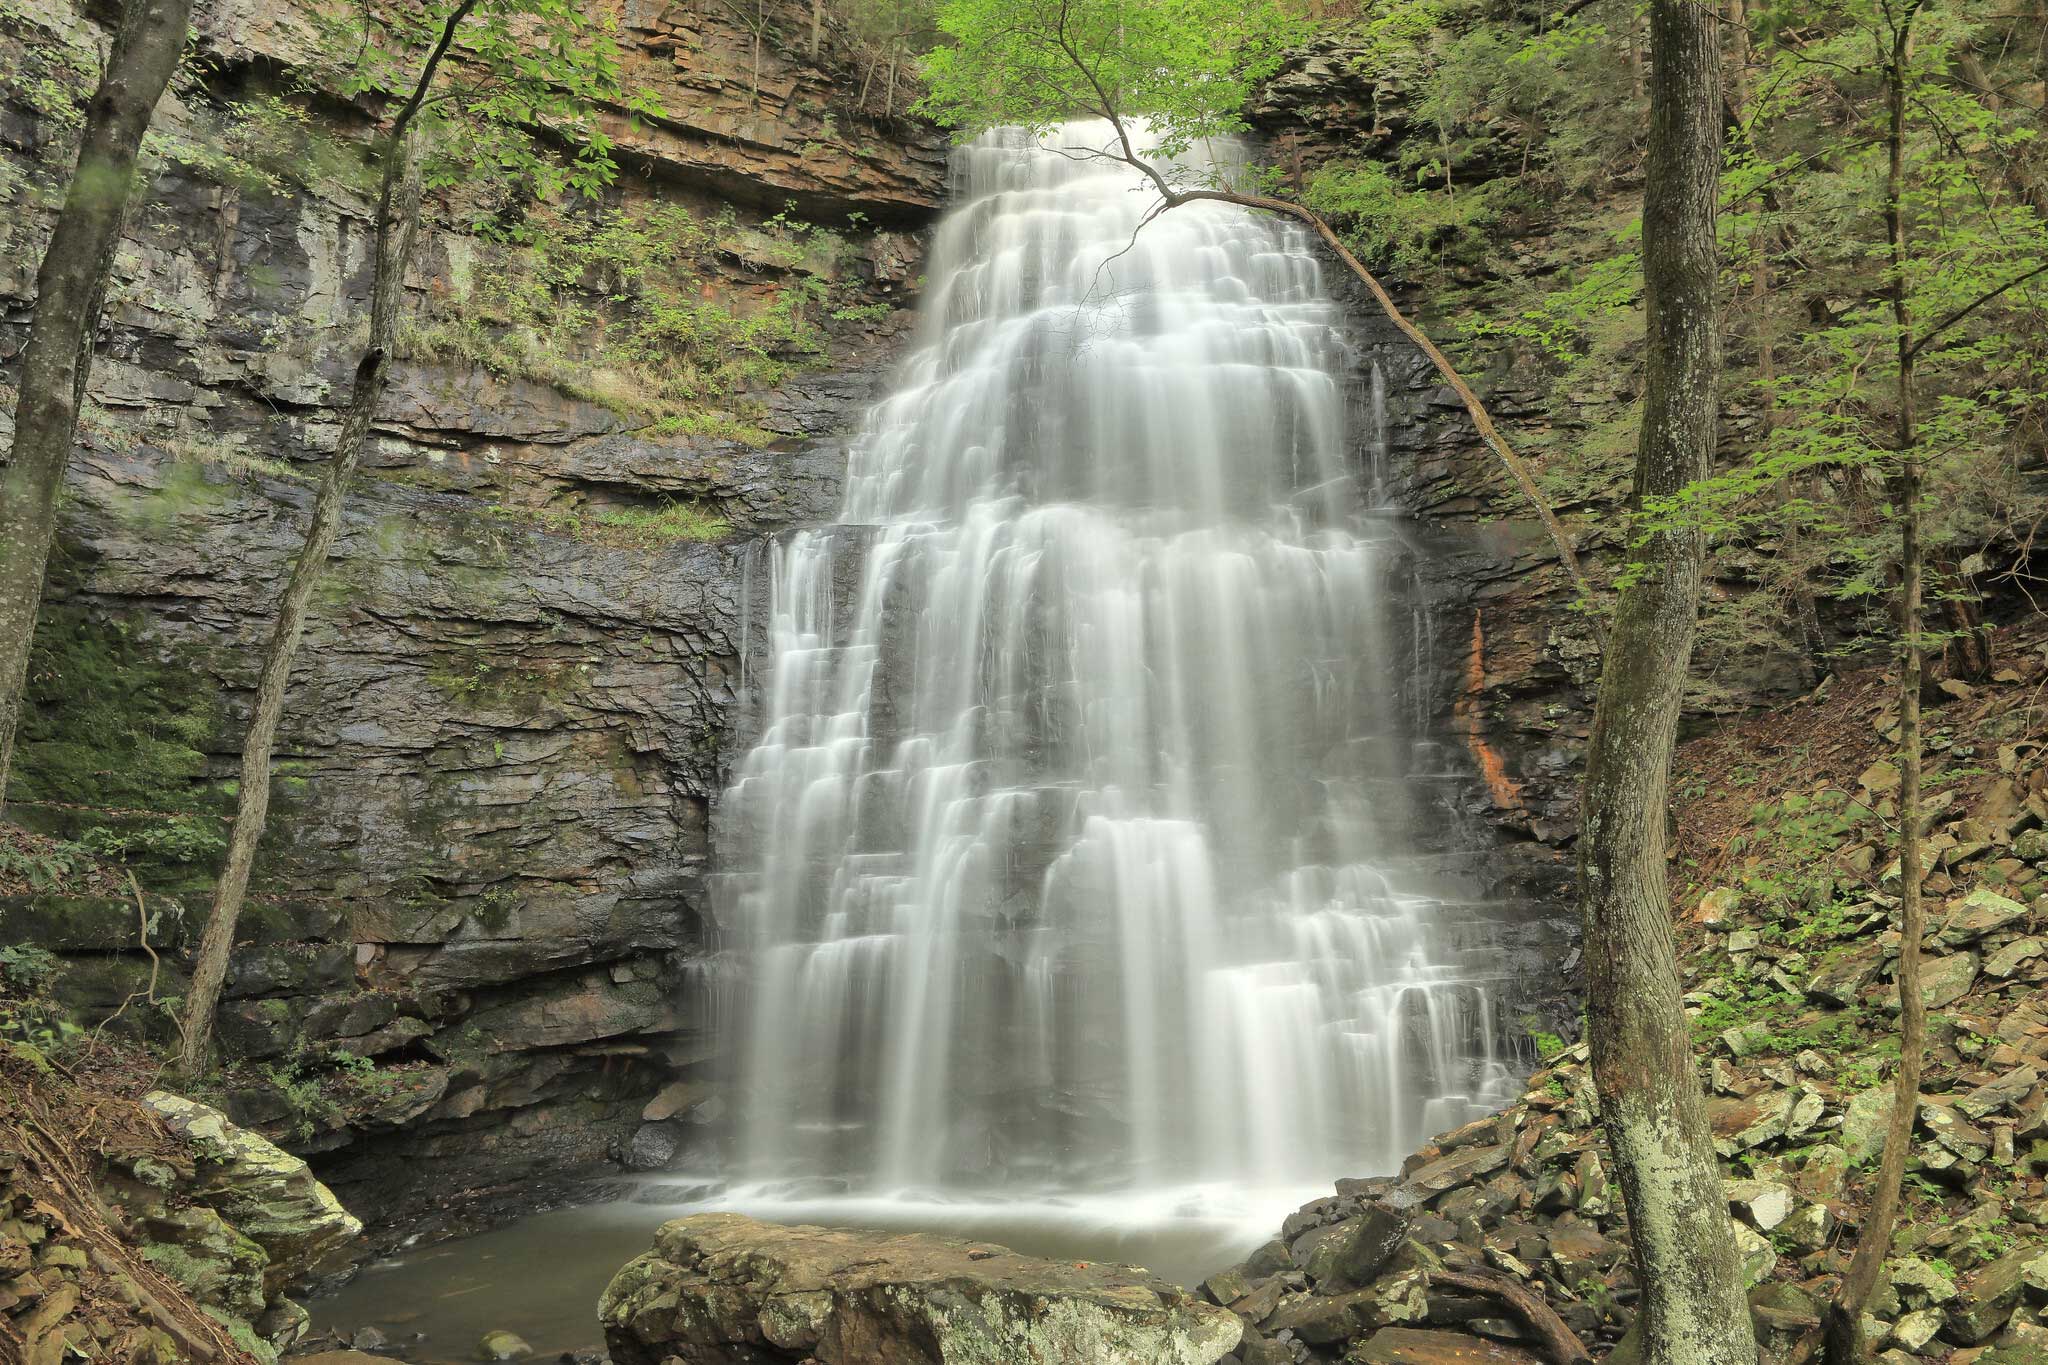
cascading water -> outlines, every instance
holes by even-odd
[[[1402,672],[1417,619],[1391,588],[1406,554],[1377,502],[1386,453],[1385,378],[1375,369],[1355,396],[1342,319],[1300,230],[1226,205],[1185,206],[1143,224],[1154,197],[1131,169],[1089,156],[1109,130],[1075,124],[1040,146],[1015,134],[987,136],[956,155],[956,206],[936,233],[921,343],[853,450],[841,526],[797,535],[775,549],[765,724],[720,813],[730,883],[727,1041],[736,1059],[735,1204],[756,1207],[793,1188],[902,1199],[1166,1192],[1176,1208],[1249,1187],[1288,1191],[1394,1167],[1421,1138],[1500,1104],[1513,1078],[1497,1056],[1483,965],[1438,929],[1446,898],[1418,832],[1445,821],[1428,803],[1430,758]],[[1354,404],[1376,428],[1355,439]]]

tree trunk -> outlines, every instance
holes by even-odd
[[[4,799],[39,601],[55,528],[56,503],[84,397],[100,311],[130,197],[140,143],[183,49],[191,0],[127,0],[101,79],[86,111],[77,161],[63,206],[38,271],[35,309],[22,361],[12,454],[0,473],[0,804]]]
[[[1924,1058],[1925,1014],[1921,993],[1923,854],[1921,692],[1925,652],[1921,635],[1923,560],[1921,537],[1921,478],[1914,385],[1916,347],[1907,281],[1908,242],[1904,205],[1908,65],[1919,0],[1909,0],[1892,25],[1887,76],[1889,111],[1886,211],[1891,273],[1890,290],[1898,356],[1896,442],[1901,463],[1896,488],[1901,531],[1899,806],[1899,849],[1901,865],[1901,945],[1897,976],[1901,999],[1901,1053],[1883,1153],[1850,1267],[1824,1318],[1823,1339],[1825,1365],[1862,1365],[1866,1353],[1860,1324],[1889,1250],[1916,1113]]]
[[[812,0],[810,18],[809,57],[814,63],[819,56],[822,42],[824,18],[824,0]]]
[[[1664,524],[1637,551],[1639,571],[1620,595],[1602,673],[1583,789],[1579,865],[1592,1063],[1604,1122],[1628,1216],[1641,1301],[1644,1359],[1650,1365],[1754,1365],[1758,1357],[1681,993],[1666,882],[1666,817],[1669,769],[1698,612],[1705,542],[1697,527]],[[1719,352],[1715,228],[1721,141],[1720,54],[1716,15],[1690,0],[1653,0],[1651,7],[1651,125],[1646,170],[1643,249],[1647,327],[1645,406],[1635,478],[1637,498],[1667,497],[1710,475],[1717,434]]]
[[[401,131],[387,152],[376,225],[369,341],[358,367],[335,451],[326,468],[303,549],[290,574],[264,655],[250,727],[243,747],[237,810],[226,857],[197,954],[183,1024],[180,1068],[187,1076],[199,1073],[207,1063],[213,1020],[269,804],[272,751],[284,708],[289,677],[312,595],[337,538],[346,496],[384,390],[402,300],[404,276],[420,216],[421,185],[409,134]]]
[[[255,708],[243,751],[236,822],[199,948],[181,1027],[180,1070],[189,1076],[203,1070],[238,918],[267,815],[272,747],[281,717],[293,659],[311,595],[338,534],[347,487],[365,445],[384,388],[403,292],[404,274],[419,221],[421,188],[411,129],[460,28],[481,0],[460,0],[444,18],[434,47],[426,57],[411,95],[393,119],[385,144],[374,240],[370,335],[357,367],[350,403],[318,494],[305,545],[289,577],[259,677]]]

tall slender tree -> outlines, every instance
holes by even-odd
[[[379,44],[363,33],[352,34],[355,64],[347,86],[402,97],[375,147],[381,170],[376,210],[369,338],[356,368],[335,451],[325,467],[304,545],[291,571],[266,645],[242,759],[234,825],[198,951],[183,1018],[180,1066],[188,1075],[204,1068],[209,1054],[214,1014],[224,985],[236,929],[267,820],[273,752],[312,595],[338,538],[347,491],[372,431],[389,373],[403,299],[403,281],[420,217],[422,149],[417,146],[423,119],[436,119],[461,158],[480,160],[546,191],[571,188],[593,195],[612,179],[611,145],[590,116],[597,103],[623,103],[636,114],[660,112],[650,95],[625,89],[613,33],[570,0],[442,0],[401,18],[403,27]],[[579,145],[566,170],[538,150],[529,133],[540,125],[576,135]],[[452,184],[460,172],[444,157],[433,168],[438,184]],[[393,75],[413,63],[409,84],[394,86]]]
[[[39,269],[35,307],[21,366],[12,453],[0,472],[0,804],[4,799],[45,571],[55,532],[57,499],[86,391],[97,325],[132,191],[140,144],[184,48],[191,0],[125,0],[99,83],[85,113],[77,160],[62,208]]]
[[[1684,1007],[1667,890],[1666,828],[1669,770],[1699,609],[1705,535],[1681,520],[1658,519],[1641,539],[1618,601],[1602,672],[1582,796],[1579,872],[1592,1064],[1605,1128],[1628,1215],[1642,1309],[1644,1359],[1652,1365],[1754,1365],[1758,1357]],[[1652,121],[1645,174],[1643,244],[1647,338],[1644,407],[1635,470],[1636,500],[1670,499],[1710,475],[1717,437],[1720,358],[1716,224],[1722,121],[1719,16],[1699,0],[1651,0],[1650,19]]]
[[[1883,1152],[1850,1266],[1823,1319],[1825,1365],[1861,1365],[1866,1353],[1861,1323],[1889,1249],[1902,1191],[1905,1163],[1918,1107],[1925,1048],[1925,1009],[1921,991],[1923,859],[1921,689],[1924,672],[1923,611],[1922,478],[1915,390],[1915,363],[1919,352],[1910,300],[1908,227],[1906,213],[1907,110],[1914,25],[1922,0],[1880,0],[1887,102],[1885,217],[1896,365],[1896,470],[1894,490],[1900,535],[1899,662],[1899,747],[1900,959],[1896,973],[1901,1005],[1900,1058]]]

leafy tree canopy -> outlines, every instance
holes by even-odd
[[[420,89],[423,73],[429,83],[410,121],[428,136],[422,176],[428,189],[494,187],[487,199],[522,195],[545,201],[569,191],[593,198],[615,179],[614,145],[599,115],[604,107],[623,109],[629,118],[660,117],[666,112],[651,92],[627,83],[613,17],[571,0],[429,0],[328,16],[329,80],[347,95],[382,97],[401,115]],[[534,134],[542,133],[567,150],[558,156]],[[432,60],[452,35],[445,62]]]
[[[1270,0],[947,0],[938,13],[938,26],[950,41],[927,56],[924,72],[929,92],[918,107],[967,138],[1000,125],[1019,125],[1038,135],[1071,118],[1092,117],[1125,123],[1141,119],[1149,130],[1146,151],[1163,159],[1178,155],[1198,140],[1244,130],[1243,110],[1254,87],[1278,68],[1284,49],[1302,36],[1301,26]]]

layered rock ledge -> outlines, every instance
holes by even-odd
[[[997,1245],[938,1237],[771,1225],[734,1214],[703,1214],[668,1222],[657,1232],[655,1248],[623,1267],[602,1296],[600,1315],[615,1365],[762,1365],[782,1361],[848,1365],[1209,1365],[1231,1351],[1241,1335],[1237,1316],[1199,1301],[1137,1267],[1050,1261],[1021,1256]]]

